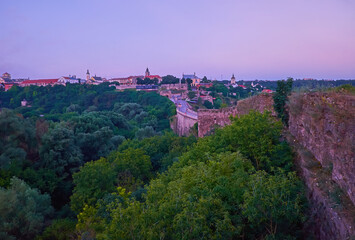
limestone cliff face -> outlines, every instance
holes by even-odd
[[[290,112],[288,141],[296,152],[296,164],[299,168],[299,172],[307,187],[307,193],[310,204],[310,215],[313,222],[309,227],[309,231],[313,231],[318,239],[352,239],[355,235],[355,162],[354,158],[355,110],[355,96],[335,93],[305,93],[301,94],[294,94],[290,97],[288,107]]]
[[[299,95],[295,94],[291,96],[289,105],[290,111],[289,130],[302,146],[309,150],[320,163],[324,169],[328,169],[331,173],[332,178],[348,196],[355,205],[355,166],[354,147],[355,141],[354,137],[355,133],[355,96],[335,93],[310,93]]]
[[[343,194],[342,193],[337,183],[331,180],[331,174],[327,169],[323,169],[318,161],[309,150],[308,150],[289,133],[285,133],[286,138],[294,150],[295,154],[295,165],[297,166],[298,172],[305,184],[306,188],[306,194],[309,201],[309,207],[308,220],[304,230],[305,232],[313,235],[318,239],[334,240],[343,239],[351,239],[355,234],[355,209],[353,204],[348,197]]]

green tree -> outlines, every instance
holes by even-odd
[[[42,145],[40,149],[40,158],[41,156],[40,165],[41,167],[51,169],[55,171],[58,176],[65,178],[70,177],[71,173],[76,171],[82,163],[82,155],[79,147],[75,144],[74,139],[74,134],[72,130],[59,124],[56,126],[43,136],[42,141]]]
[[[25,182],[15,177],[12,177],[9,189],[0,188],[0,231],[0,239],[34,239],[35,236],[41,232],[44,226],[46,219],[52,214],[53,210],[50,204],[50,197],[46,194],[40,194],[38,190],[30,188]]]
[[[285,126],[288,126],[289,114],[287,110],[285,105],[288,100],[288,95],[291,93],[292,89],[293,82],[293,78],[288,78],[287,81],[281,80],[283,81],[278,81],[277,84],[276,92],[273,97],[274,101],[274,108],[279,118],[281,119]]]
[[[280,143],[279,140],[281,132],[282,124],[278,121],[273,120],[269,112],[259,113],[252,110],[249,114],[238,117],[232,118],[232,124],[226,127],[222,133],[226,134],[218,137],[222,141],[224,141],[234,149],[239,150],[241,153],[252,161],[257,169],[270,169],[274,164],[271,159],[276,150],[276,146]]]
[[[296,229],[298,223],[302,222],[303,217],[302,213],[304,201],[304,196],[300,190],[302,187],[300,180],[299,181],[294,173],[288,173],[287,175],[282,172],[275,175],[269,175],[263,171],[259,171],[251,176],[251,180],[248,185],[248,191],[246,191],[244,195],[243,214],[248,218],[248,227],[254,230],[254,232],[250,231],[254,236],[256,238],[263,238],[268,235],[273,237],[277,234],[283,234],[287,235]]]
[[[51,225],[46,228],[42,235],[38,236],[36,240],[61,240],[74,239],[76,234],[75,235],[75,231],[76,221],[71,219],[65,218],[67,219],[57,219],[52,222]]]
[[[117,174],[115,170],[109,162],[104,158],[99,159],[99,160],[86,163],[83,167],[81,167],[79,172],[75,173],[73,176],[73,182],[75,185],[71,199],[71,207],[74,212],[79,213],[83,208],[86,204],[94,206],[98,200],[102,198],[105,194],[113,192],[115,190],[115,186],[117,179]]]
[[[139,149],[129,148],[121,152],[116,152],[110,155],[108,159],[114,164],[115,170],[118,174],[119,180],[118,185],[127,189],[131,189],[131,187],[135,188],[136,184],[139,184],[146,181],[150,179],[152,166],[149,156],[145,154],[143,150]]]

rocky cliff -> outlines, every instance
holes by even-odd
[[[307,193],[310,204],[310,215],[313,222],[309,227],[309,230],[315,233],[317,238],[322,239],[352,239],[355,235],[355,173],[354,150],[354,142],[355,124],[354,120],[355,108],[355,96],[346,94],[340,94],[333,92],[327,93],[315,93],[293,94],[290,98],[288,107],[290,113],[288,141],[292,146],[296,154],[296,164],[303,179],[307,187]]]
[[[355,166],[354,145],[355,141],[354,137],[355,133],[355,96],[335,93],[309,93],[307,94],[295,94],[291,96],[289,105],[290,111],[289,130],[294,137],[299,141],[301,145],[308,149],[320,163],[322,167],[330,171],[333,179],[349,197],[355,205]]]

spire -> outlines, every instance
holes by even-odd
[[[150,76],[150,73],[148,67],[146,68],[145,77]]]
[[[88,69],[87,68],[87,73],[85,74],[90,74]]]

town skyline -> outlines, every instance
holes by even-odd
[[[87,68],[93,74],[107,78],[122,77],[144,73],[144,68],[149,67],[151,71],[162,76],[170,74],[179,77],[184,73],[191,74],[195,72],[200,77],[204,76],[213,80],[229,79],[234,73],[237,79],[250,80],[277,80],[289,77],[323,79],[355,79],[355,33],[354,29],[355,15],[355,1],[316,0],[311,2],[306,0],[290,1],[273,0],[253,2],[229,1],[189,1],[169,2],[156,0],[150,1],[72,1],[48,2],[36,0],[32,1],[0,2],[0,72],[9,72],[16,78],[38,79],[74,75],[84,78]]]

